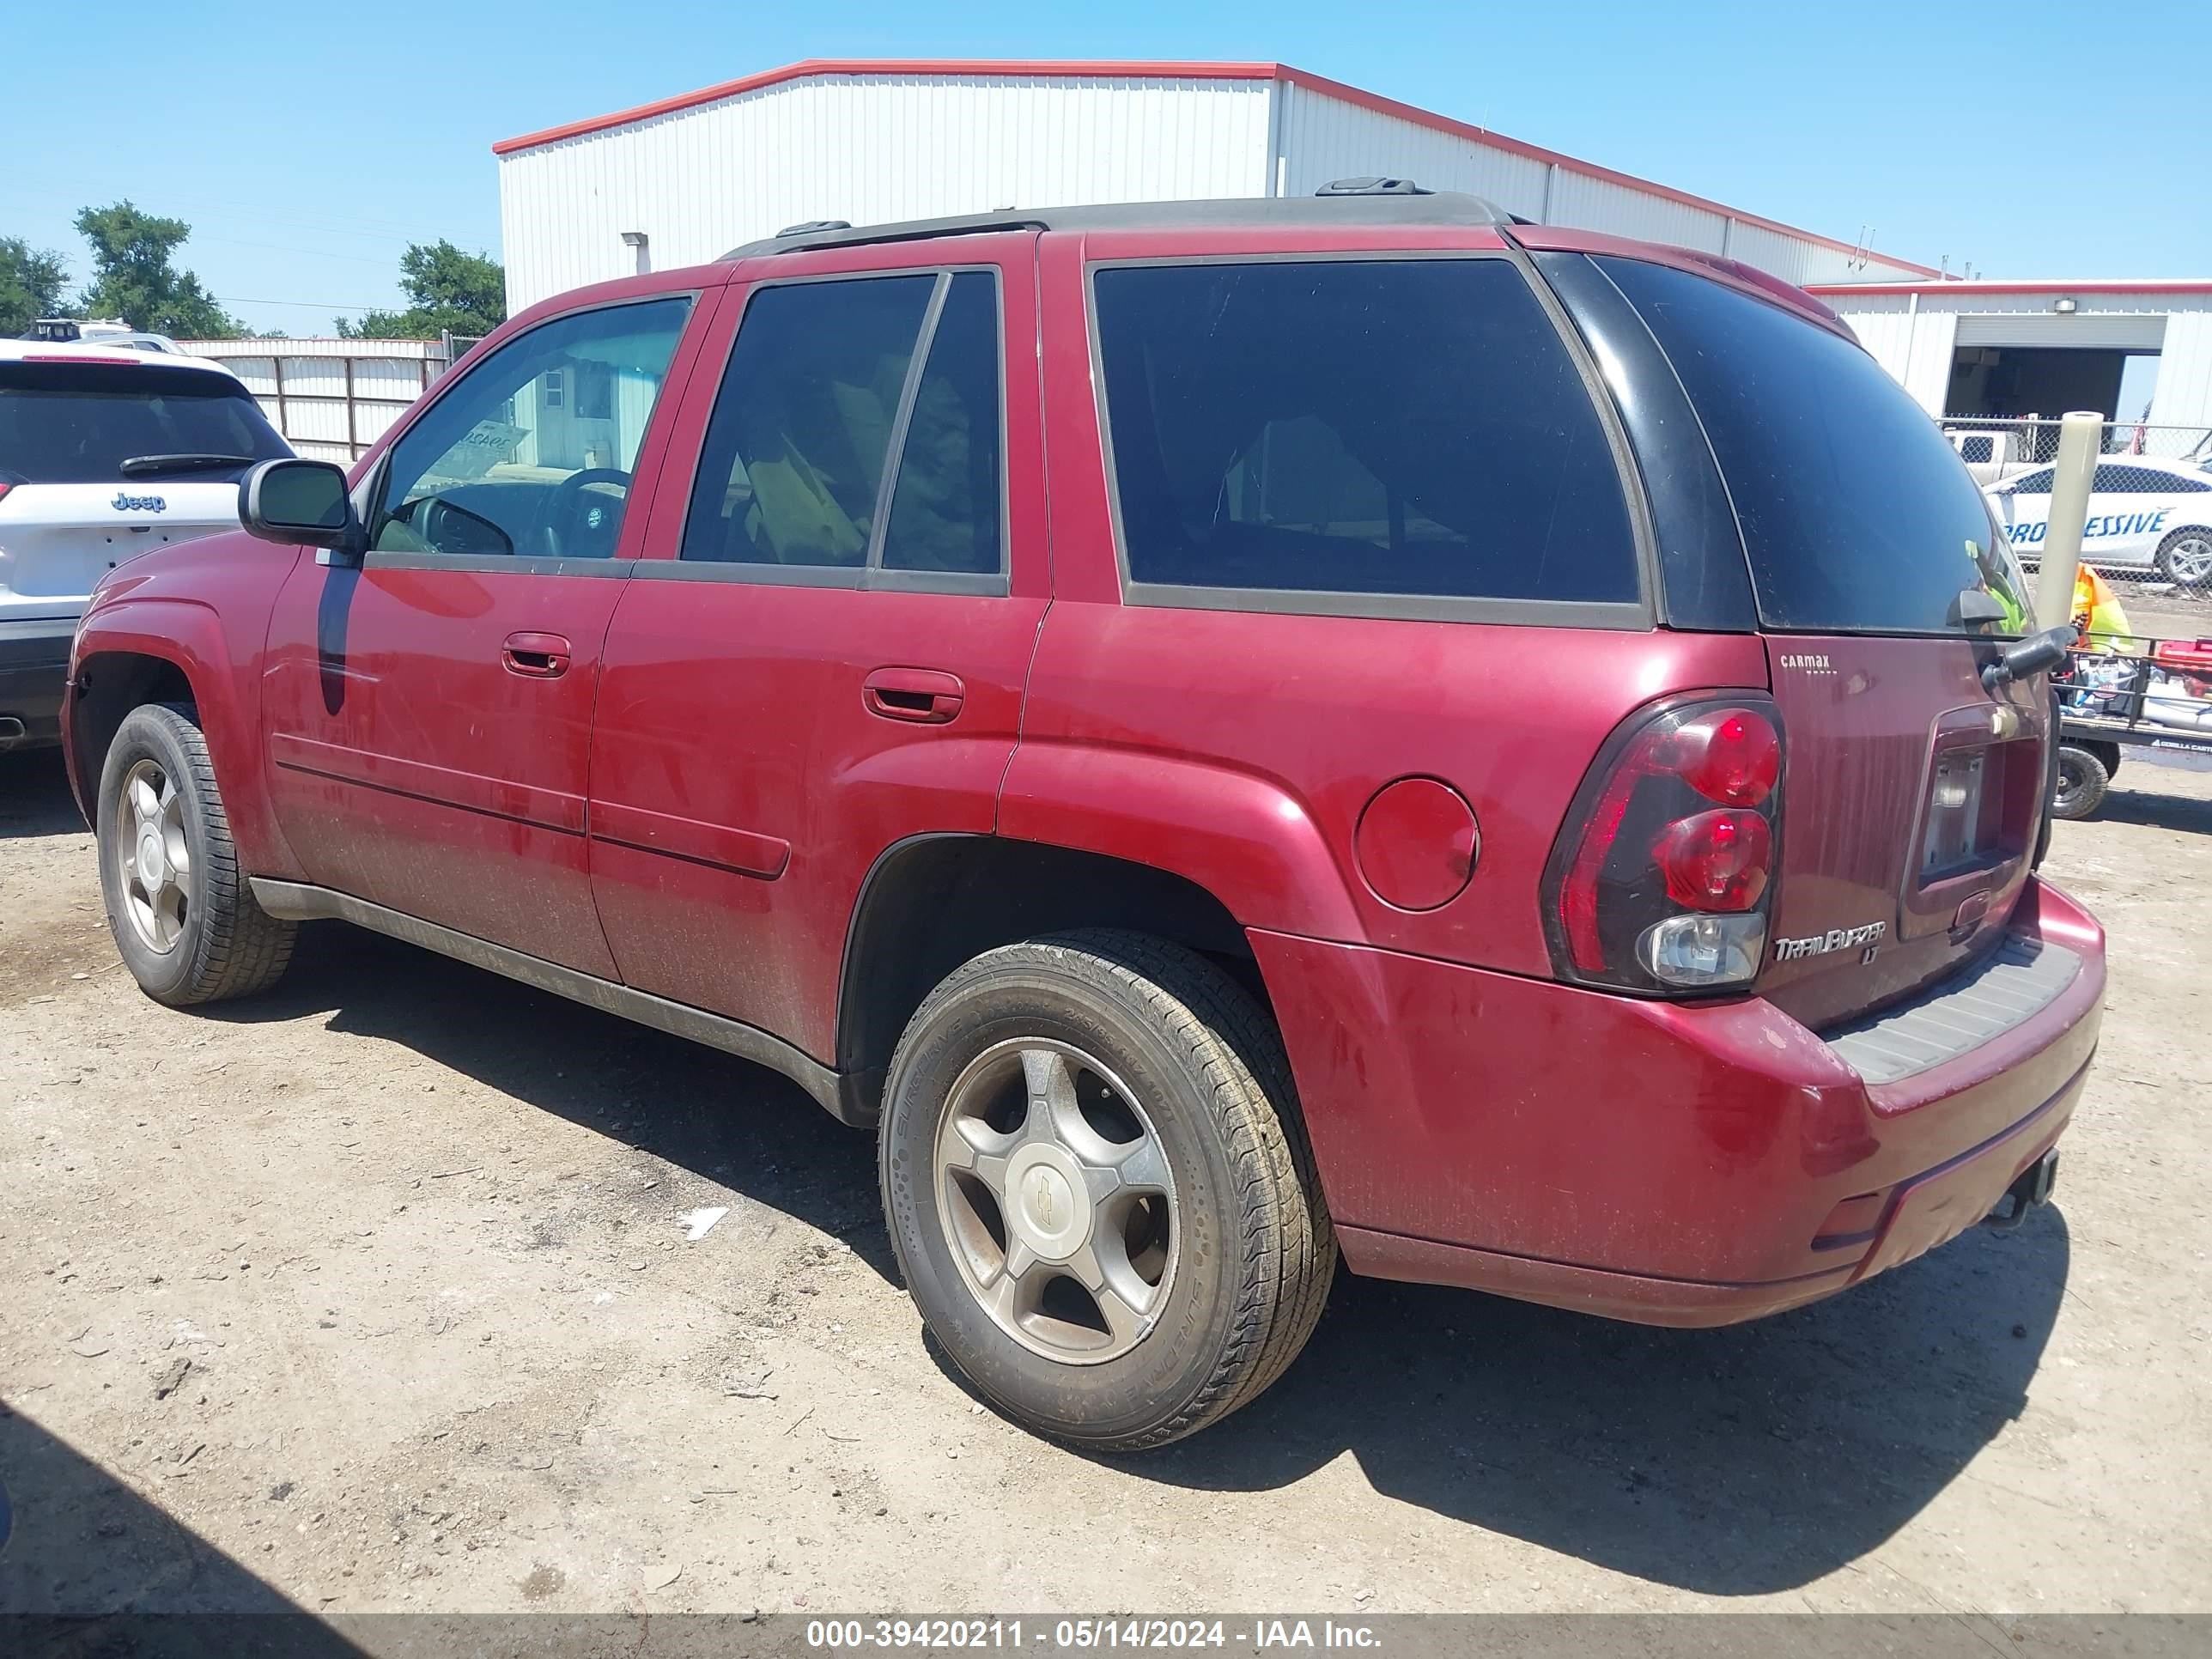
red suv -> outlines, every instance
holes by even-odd
[[[809,225],[700,268],[626,278],[541,304],[502,326],[353,471],[278,459],[241,484],[243,533],[157,550],[109,575],[76,636],[66,726],[119,951],[150,995],[179,1005],[259,990],[282,973],[300,919],[340,917],[767,1064],[854,1126],[877,1125],[889,1232],[927,1324],[982,1393],[1024,1425],[1091,1447],[1143,1447],[1194,1431],[1258,1395],[1316,1322],[1335,1263],[1656,1323],[1719,1324],[1811,1302],[2042,1198],[2094,1043],[2105,972],[2098,924],[2037,877],[2051,726],[2016,568],[1982,495],[1941,434],[1817,302],[1747,266],[1508,218],[1474,198],[1376,185],[1321,198],[1093,208],[874,228]]]

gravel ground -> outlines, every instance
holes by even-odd
[[[2114,954],[2104,1047],[2069,1139],[2058,1201],[2010,1237],[1979,1231],[1843,1299],[1729,1332],[1650,1332],[1473,1296],[1341,1279],[1316,1341],[1270,1395],[1200,1439],[1139,1459],[1085,1459],[1039,1443],[981,1409],[923,1340],[877,1218],[872,1148],[766,1072],[335,924],[311,931],[286,984],[264,1000],[193,1014],[161,1009],[136,992],[103,931],[91,847],[49,756],[0,760],[0,1455],[14,1526],[0,1557],[0,1608],[410,1610],[1665,1610],[2212,1611],[2211,1414],[2205,1391],[2212,1060],[2212,775],[2130,763],[2100,822],[2059,826],[2051,872],[2106,921]]]

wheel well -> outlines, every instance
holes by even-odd
[[[102,653],[81,664],[67,711],[80,800],[94,805],[104,758],[118,726],[132,709],[148,702],[196,703],[192,688],[182,668],[165,659],[133,653]]]
[[[1078,927],[1115,927],[1166,938],[1210,957],[1267,1006],[1266,993],[1243,928],[1218,898],[1188,879],[1152,866],[1048,845],[986,836],[950,835],[913,838],[886,851],[868,874],[848,932],[839,1006],[838,1067],[858,1121],[873,1119],[894,1046],[908,1019],[931,989],[960,964],[985,951],[1029,938]]]

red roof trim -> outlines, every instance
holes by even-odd
[[[1536,145],[1284,64],[1279,77],[1288,82],[1384,114],[1589,177],[1649,194],[1759,228],[1805,240],[1850,255],[1861,252],[1850,245],[1705,198]],[[1875,254],[1885,263],[1935,277],[1939,270],[1888,255]]]
[[[1977,280],[1972,282],[1955,280],[1927,283],[1882,283],[1811,285],[1808,291],[1824,296],[1936,295],[1966,297],[1988,295],[2105,294],[2108,295],[2212,294],[2212,279],[2102,279],[2075,282],[2056,280]]]
[[[1388,116],[1550,165],[1845,253],[1860,251],[1841,241],[1498,133],[1279,63],[1106,60],[809,59],[610,114],[590,118],[494,143],[493,153],[501,156],[574,137],[628,125],[791,82],[817,76],[869,75],[1108,77],[1157,80],[1278,80]],[[1939,270],[1890,256],[1875,255],[1886,263],[1935,278]]]
[[[872,75],[1121,77],[1153,79],[1273,80],[1282,74],[1282,65],[1272,63],[1225,63],[1070,60],[836,59],[805,60],[623,111],[583,119],[494,143],[493,154],[500,155],[636,123],[798,80],[818,76]]]

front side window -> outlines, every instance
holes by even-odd
[[[1583,380],[1555,329],[1516,269],[1504,259],[1396,259],[1102,267],[1093,277],[1112,461],[1128,577],[1133,585],[1319,594],[1633,604],[1640,596],[1633,535],[1614,455]]]
[[[767,286],[749,301],[708,428],[680,550],[683,559],[750,567],[923,573],[994,574],[1001,570],[1000,348],[996,276],[987,271],[913,273]]]
[[[371,542],[376,550],[458,556],[610,557],[617,546],[633,471],[672,354],[690,312],[688,296],[587,311],[554,319],[514,338],[475,366],[393,445]],[[571,395],[578,386],[602,389],[589,398]]]
[[[2003,493],[2017,495],[2047,495],[2051,493],[2053,469],[2045,468],[2025,476],[2005,485]]]

